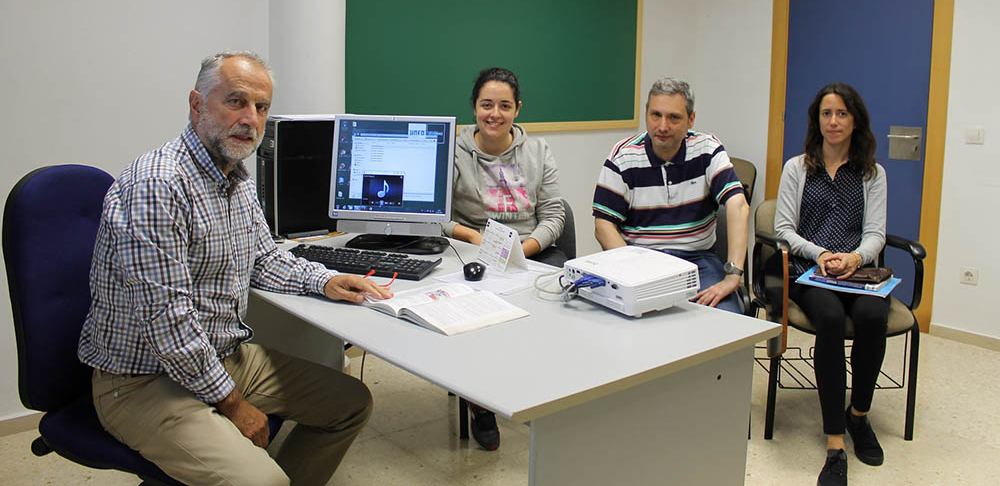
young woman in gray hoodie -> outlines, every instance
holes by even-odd
[[[525,257],[562,267],[567,255],[552,245],[563,229],[565,214],[560,198],[556,163],[546,142],[538,138],[529,138],[522,127],[514,123],[522,104],[516,74],[504,68],[489,68],[480,72],[473,89],[471,100],[476,120],[476,126],[465,126],[459,131],[455,158],[452,221],[443,227],[445,235],[479,245],[488,219],[493,219],[518,231]]]
[[[556,163],[546,142],[537,138],[528,138],[524,129],[513,123],[522,105],[517,77],[509,69],[494,67],[480,72],[474,85],[471,98],[477,125],[463,127],[459,132],[456,149],[453,191],[452,221],[442,227],[445,235],[477,245],[481,244],[483,231],[489,219],[494,219],[518,231],[525,256],[534,260],[561,267],[568,257],[553,244],[564,228],[565,212],[559,197],[558,178]],[[500,436],[494,413],[470,402],[472,413],[470,428],[474,438],[486,451],[499,448]]]

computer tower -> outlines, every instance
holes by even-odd
[[[333,138],[335,124],[334,115],[283,115],[268,117],[261,145],[257,151],[257,167],[256,174],[258,198],[271,232],[276,235],[290,237],[324,233],[335,230],[336,220],[329,218],[328,214]]]

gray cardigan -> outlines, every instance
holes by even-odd
[[[780,180],[774,223],[776,236],[787,241],[793,255],[800,256],[815,261],[821,253],[827,250],[801,237],[797,232],[799,213],[807,172],[803,154],[790,159],[785,165]],[[865,199],[861,243],[855,251],[861,255],[864,264],[874,263],[885,244],[887,187],[885,169],[876,163],[876,176],[863,182]]]

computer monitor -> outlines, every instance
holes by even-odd
[[[330,190],[329,216],[337,221],[337,231],[362,234],[348,242],[349,247],[413,253],[439,253],[448,247],[447,239],[441,238],[441,224],[451,221],[451,206],[454,159],[455,117],[368,115],[348,115],[337,115],[334,137]]]

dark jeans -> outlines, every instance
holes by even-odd
[[[847,317],[852,318],[854,329],[854,340],[850,357],[853,375],[852,384],[851,405],[856,411],[866,412],[870,410],[874,391],[885,353],[888,315],[890,302],[888,298],[852,294],[792,283],[789,296],[804,312],[816,330],[814,361],[817,386],[822,410],[824,434],[833,435],[845,434],[844,404],[846,392],[846,368],[844,343]]]
[[[707,251],[659,250],[670,255],[680,258],[695,264],[698,266],[700,284],[702,290],[712,286],[724,279],[726,275],[722,263],[716,254],[712,251]],[[720,309],[740,314],[742,313],[742,307],[738,298],[736,290],[718,303],[716,307]]]

